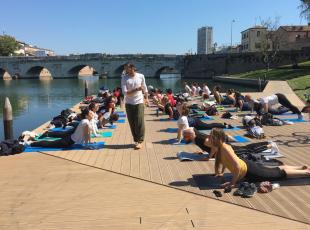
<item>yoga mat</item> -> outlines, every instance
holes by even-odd
[[[47,141],[52,141],[61,139],[61,138],[47,137],[39,139],[41,135],[38,136],[33,139],[36,141],[44,141],[42,140]]]
[[[119,119],[119,120],[115,122],[119,123],[125,123],[126,120],[124,119]]]
[[[221,184],[228,182],[232,180],[232,174],[230,173],[226,173],[222,176],[224,177],[215,177],[214,174],[199,174],[193,175],[193,178],[197,186],[200,190],[219,189],[221,188]]]
[[[164,131],[166,132],[171,133],[177,133],[178,129],[179,128],[168,128]]]
[[[72,145],[70,148],[49,148],[35,147],[27,146],[24,151],[25,152],[37,152],[42,151],[40,152],[53,151],[60,151],[77,150],[86,150],[88,146],[89,147],[96,149],[100,149],[104,148],[105,142],[96,142],[98,143],[93,143],[85,145],[81,145],[77,144]]]
[[[126,118],[126,114],[124,112],[120,112],[116,111],[115,114],[118,114],[119,118]]]
[[[98,137],[112,137],[112,132],[103,132],[98,134],[101,135]],[[95,138],[97,137],[93,134],[91,134],[92,139],[93,138]]]
[[[48,130],[54,131],[57,132],[61,131],[60,132],[72,130],[74,127],[70,126],[66,126],[65,129],[62,127],[56,127]]]
[[[237,141],[235,142],[244,143],[248,142],[250,141],[246,138],[238,135],[232,137]]]
[[[225,131],[231,131],[229,130],[233,131],[237,131],[242,129],[238,127],[234,127],[230,129],[228,128],[224,128]]]
[[[161,118],[161,119],[158,120],[163,122],[167,121],[178,121],[174,119],[165,118]]]
[[[177,156],[180,161],[203,161],[210,155],[208,154],[198,154],[186,152],[179,152],[178,151]]]
[[[283,119],[283,120],[296,123],[306,122],[308,121],[304,120],[296,118],[290,118],[292,119],[289,118],[287,119]]]
[[[169,139],[168,142],[170,144],[177,145],[186,145],[186,142],[183,140],[181,140],[181,143],[177,144],[176,144],[177,142],[177,140],[175,139]]]
[[[207,117],[199,118],[201,120],[214,120],[214,118],[210,116]]]
[[[274,114],[274,116],[284,116],[297,115],[290,112],[285,112],[287,113],[279,114]]]
[[[110,129],[116,129],[116,125],[111,125],[107,126],[103,126],[105,127],[99,129],[99,130]]]

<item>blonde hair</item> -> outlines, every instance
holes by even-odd
[[[221,153],[220,149],[221,145],[225,142],[226,136],[225,131],[224,133],[223,129],[217,128],[213,128],[210,134],[210,136],[211,144],[217,148],[218,150],[215,156],[215,165],[216,171],[218,170],[219,166],[221,163]]]

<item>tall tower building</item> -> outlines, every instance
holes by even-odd
[[[205,26],[207,27],[202,27],[198,29],[197,38],[197,54],[207,54],[212,53],[213,39],[213,27]]]

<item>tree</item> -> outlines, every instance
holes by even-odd
[[[4,36],[0,36],[0,56],[7,56],[14,55],[14,52],[20,48],[20,46],[19,44],[14,37],[7,35],[2,35]]]
[[[300,14],[300,16],[304,18],[309,22],[310,22],[310,0],[300,0],[301,2],[300,6],[299,7],[301,11]]]
[[[269,18],[265,20],[260,19],[262,28],[266,28],[265,29],[260,35],[261,39],[260,40],[260,51],[263,57],[263,62],[265,63],[266,67],[266,73],[264,79],[265,77],[264,81],[267,78],[271,63],[275,60],[276,56],[279,51],[279,45],[281,38],[276,32],[278,30],[279,26],[279,18],[277,17],[274,19]]]

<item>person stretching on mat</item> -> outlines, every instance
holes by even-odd
[[[298,119],[302,120],[303,116],[300,110],[289,101],[286,96],[280,93],[278,93],[273,95],[261,98],[257,100],[254,100],[250,95],[246,95],[245,97],[245,101],[249,102],[251,104],[252,110],[252,111],[255,110],[256,111],[259,116],[263,113],[273,113],[274,110],[275,112],[274,106],[279,104],[285,107],[289,110],[298,115]],[[286,110],[282,112],[287,112],[287,110]],[[275,113],[279,114],[278,112]]]
[[[177,105],[177,110],[180,115],[178,120],[177,122],[178,128],[177,135],[177,139],[178,143],[180,143],[182,138],[182,134],[183,130],[190,128],[188,127],[192,127],[198,130],[210,130],[213,128],[226,128],[230,129],[234,127],[225,123],[206,123],[202,121],[197,117],[189,117],[189,111],[190,111],[188,106],[186,103],[182,103]]]
[[[223,176],[226,168],[232,173],[233,177],[231,181],[223,184],[222,185],[223,188],[228,190],[236,186],[237,183],[244,178],[259,181],[288,179],[289,178],[295,178],[310,177],[310,169],[306,166],[290,166],[286,165],[276,166],[268,166],[263,163],[259,163],[251,160],[243,160],[238,157],[232,147],[226,143],[226,137],[225,132],[221,129],[216,128],[211,131],[209,139],[209,143],[211,147],[215,152],[215,176],[219,177]]]
[[[90,121],[91,121],[93,117],[93,113],[87,108],[82,111],[81,116],[82,119],[72,135],[70,132],[63,132],[63,135],[60,135],[57,137],[61,139],[50,141],[44,141],[46,140],[31,142],[25,142],[26,146],[27,144],[33,147],[54,148],[68,148],[74,144],[87,144],[91,142],[91,128]]]

